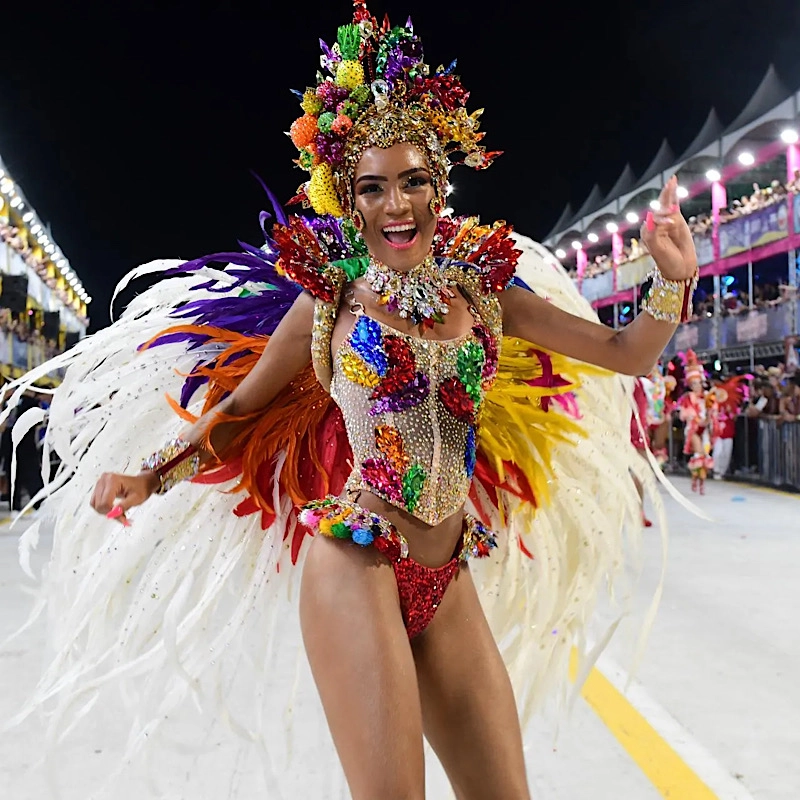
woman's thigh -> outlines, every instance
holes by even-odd
[[[448,589],[435,617],[425,632],[411,643],[416,663],[425,734],[443,765],[459,800],[484,800],[489,797],[507,800],[529,800],[518,714],[508,674],[486,620],[468,568],[463,567]]]
[[[304,568],[300,601],[300,616],[305,647],[327,719],[354,800],[422,800],[424,796],[424,771],[421,709],[414,661],[400,610],[395,579],[391,565],[371,547],[367,548],[318,536],[313,540]]]

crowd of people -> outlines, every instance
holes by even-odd
[[[796,171],[793,180],[783,184],[777,179],[772,181],[769,186],[762,187],[757,183],[752,184],[752,193],[733,200],[727,208],[720,210],[719,218],[721,225],[725,223],[775,204],[786,197],[789,192],[796,193],[800,190],[800,171]],[[702,235],[710,231],[713,224],[713,216],[709,213],[690,217],[688,223],[693,234]]]
[[[800,359],[797,348],[798,336],[786,338],[784,361],[773,365],[759,364],[749,373],[710,376],[691,349],[680,354],[639,381],[647,401],[646,412],[641,414],[649,433],[649,445],[662,465],[688,469],[693,478],[693,490],[703,493],[706,478],[710,475],[719,480],[731,474],[752,475],[758,464],[758,420],[768,420],[779,426],[800,423]]]
[[[61,349],[57,340],[53,338],[45,336],[42,330],[37,324],[36,314],[14,314],[7,308],[0,308],[0,362],[6,361],[6,354],[2,349],[7,337],[11,336],[19,342],[31,347],[35,355],[34,360],[38,362],[51,358],[59,353]]]
[[[0,240],[20,256],[28,267],[32,268],[43,282],[49,287],[64,304],[70,306],[71,302],[67,292],[58,286],[58,279],[55,271],[48,266],[48,260],[30,245],[25,231],[7,222],[0,221]]]
[[[720,304],[720,315],[724,317],[745,314],[753,310],[762,310],[778,306],[789,300],[796,299],[797,295],[797,289],[786,284],[767,281],[753,284],[752,300],[747,290],[734,288],[730,288],[722,293]],[[690,321],[713,316],[715,305],[715,295],[698,288],[693,301],[693,313]]]
[[[754,183],[752,193],[736,199],[725,209],[720,211],[720,223],[725,223],[767,207],[785,198],[788,193],[800,193],[800,170],[796,170],[793,179],[785,184],[776,179],[771,182],[769,186],[761,187],[758,183]],[[584,280],[604,273],[614,267],[613,255],[606,253],[595,256],[589,260],[583,275]],[[647,254],[647,250],[638,238],[633,238],[624,247],[617,261],[618,265],[633,261]],[[694,235],[704,235],[711,230],[713,223],[712,213],[703,214],[689,217],[688,222],[690,229]],[[576,272],[574,265],[570,271]]]

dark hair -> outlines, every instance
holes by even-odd
[[[797,372],[790,377],[790,382],[795,386],[796,386],[800,387],[800,372]]]

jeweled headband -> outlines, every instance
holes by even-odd
[[[433,74],[423,59],[422,45],[409,20],[404,27],[392,27],[386,18],[380,26],[367,10],[365,0],[355,0],[354,23],[340,27],[333,48],[322,42],[321,66],[328,74],[317,72],[317,85],[298,94],[304,114],[292,124],[289,135],[300,153],[296,163],[310,173],[310,179],[300,189],[299,198],[312,206],[316,213],[337,216],[353,213],[352,178],[364,150],[371,146],[386,148],[405,141],[419,148],[429,161],[438,206],[443,207],[449,169],[458,162],[477,169],[487,168],[499,152],[487,152],[479,143],[484,134],[478,130],[482,109],[468,114],[465,107],[469,96],[455,73],[455,61],[446,69],[440,66]]]

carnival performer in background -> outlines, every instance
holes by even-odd
[[[690,349],[686,355],[684,374],[688,391],[680,398],[680,416],[684,424],[684,454],[689,456],[688,467],[692,476],[692,491],[704,494],[707,474],[714,466],[712,452],[716,436],[717,403],[713,392],[705,389],[705,372],[702,364],[698,361],[695,353]]]
[[[277,754],[290,734],[289,717],[265,712],[292,681],[272,660],[286,657],[276,598],[286,596],[303,561],[299,606],[304,646],[350,793],[357,800],[424,798],[423,732],[462,800],[529,798],[517,705],[496,639],[512,669],[521,716],[526,719],[566,666],[573,645],[583,646],[598,590],[619,575],[630,527],[641,527],[640,506],[630,473],[653,489],[653,477],[629,444],[630,383],[611,372],[647,373],[691,306],[698,264],[671,178],[660,195],[661,212],[649,214],[640,234],[658,266],[641,314],[624,331],[609,331],[578,293],[553,257],[503,224],[443,217],[450,165],[488,168],[496,154],[479,145],[478,113],[467,114],[467,94],[453,66],[429,70],[410,22],[395,28],[372,17],[361,0],[333,47],[323,46],[323,72],[299,97],[303,114],[290,127],[299,166],[311,173],[298,195],[317,215],[286,216],[276,205],[277,222],[263,245],[178,264],[147,265],[134,275],[170,268],[172,276],[134,301],[118,323],[77,346],[45,369],[69,365],[62,387],[54,394],[45,446],[61,451],[63,466],[49,487],[55,544],[43,597],[52,612],[53,657],[27,710],[48,703],[53,740],[116,691],[128,702],[130,735],[123,763],[179,758],[173,743],[202,731],[204,757],[180,776],[198,784],[183,797],[212,793],[212,781],[203,782],[206,763],[216,782],[231,774],[224,734],[261,755],[265,787],[291,787],[290,796],[321,797],[331,747],[322,742],[302,769],[287,767]],[[283,735],[266,732],[269,724],[287,720]],[[318,711],[305,736],[323,727]]]
[[[714,480],[723,480],[729,470],[733,451],[733,444],[736,432],[736,421],[743,407],[747,404],[749,397],[749,381],[753,381],[753,375],[746,374],[730,377],[723,381],[716,382],[713,389],[717,409],[716,426],[716,436],[712,452]]]
[[[649,445],[659,465],[663,466],[668,460],[668,450],[667,446],[670,420],[670,414],[668,408],[667,386],[663,375],[661,361],[641,381],[646,397],[646,423],[648,431]]]

